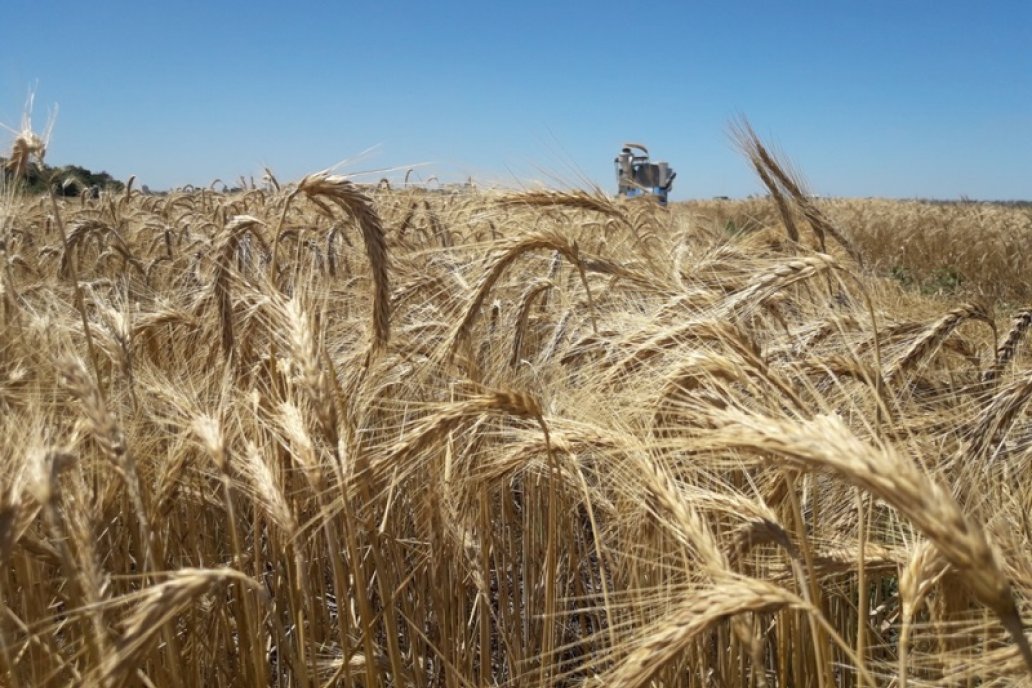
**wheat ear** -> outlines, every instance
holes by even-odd
[[[1026,308],[1016,313],[1012,320],[1011,327],[1001,344],[996,348],[994,365],[983,375],[983,381],[988,383],[995,382],[1014,358],[1021,342],[1032,325],[1032,308]]]
[[[722,311],[729,312],[750,308],[761,302],[783,288],[826,272],[842,269],[838,262],[831,256],[821,253],[794,259],[773,266],[761,273],[744,287],[727,298],[722,305]]]
[[[513,340],[509,362],[510,367],[516,367],[520,360],[522,347],[525,337],[530,311],[536,296],[555,286],[550,280],[535,279],[531,281],[521,295],[515,321]]]
[[[981,528],[964,514],[950,493],[889,447],[870,445],[856,437],[837,416],[820,415],[810,420],[782,420],[739,410],[713,411],[713,421],[720,427],[709,438],[715,447],[736,448],[785,459],[804,469],[833,472],[890,504],[905,516],[935,544],[946,559],[964,578],[976,598],[995,612],[1032,671],[1032,652],[1022,630],[1022,621],[1008,580]]]
[[[371,198],[360,191],[356,185],[342,176],[321,172],[304,177],[298,185],[298,191],[304,194],[322,210],[333,217],[325,203],[332,203],[353,217],[359,226],[372,272],[373,284],[373,318],[374,348],[379,350],[386,349],[390,334],[390,311],[389,256],[382,221],[375,209]]]
[[[999,391],[977,418],[972,431],[970,443],[964,450],[967,459],[984,460],[993,444],[1001,439],[1007,432],[1021,410],[1032,397],[1032,375],[1027,375],[1011,383]]]
[[[685,651],[696,636],[726,618],[749,612],[760,613],[776,611],[787,607],[804,610],[811,609],[803,600],[777,586],[756,579],[733,579],[708,589],[697,591],[678,603],[673,611],[653,627],[622,662],[604,676],[601,685],[618,686],[622,688],[642,688],[648,685],[661,670]]]
[[[787,210],[781,210],[784,201],[780,199],[779,186],[793,199],[811,227],[822,252],[826,252],[826,243],[825,236],[829,235],[862,267],[863,263],[861,255],[848,239],[830,223],[813,203],[798,181],[793,178],[760,141],[748,122],[744,118],[731,125],[732,138],[757,170],[761,179],[778,202],[779,209],[784,217],[788,216]],[[766,174],[760,171],[766,169]]]
[[[547,207],[592,211],[618,220],[633,230],[633,226],[624,211],[611,199],[600,193],[593,194],[582,191],[567,191],[536,190],[505,195],[497,201],[501,206],[514,207],[524,206],[540,208]]]
[[[590,303],[591,294],[579,255],[579,250],[576,244],[554,233],[536,233],[516,238],[506,243],[496,251],[487,270],[477,284],[473,298],[466,308],[466,312],[455,329],[450,340],[449,353],[453,354],[461,342],[468,337],[483,305],[493,287],[508,267],[524,254],[531,251],[545,249],[557,251],[578,268]]]
[[[885,373],[885,381],[892,382],[898,380],[900,376],[930,354],[965,320],[970,319],[984,322],[995,328],[984,307],[978,304],[966,304],[951,310],[936,321],[922,332],[910,345],[904,353],[891,363]]]

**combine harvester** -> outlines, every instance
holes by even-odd
[[[651,163],[646,146],[634,143],[625,143],[620,154],[614,159],[618,185],[618,195],[627,198],[642,196],[654,196],[660,205],[666,206],[669,192],[676,174],[666,162]],[[641,154],[634,154],[636,149]]]

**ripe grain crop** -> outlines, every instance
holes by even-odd
[[[152,195],[133,188],[70,199],[24,194],[11,174],[0,198],[0,567],[0,685],[307,686],[999,686],[1029,683],[1032,663],[1023,622],[1032,617],[1032,536],[1025,476],[1032,456],[1025,235],[1032,229],[1027,208],[992,205],[814,199],[746,127],[738,135],[770,198],[654,206],[581,192],[431,191],[410,185],[369,187],[327,172],[225,194],[206,188]],[[16,160],[44,152],[16,141]]]

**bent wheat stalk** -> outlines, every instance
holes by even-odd
[[[576,243],[554,233],[541,232],[519,237],[502,246],[495,254],[490,266],[478,282],[473,298],[467,307],[463,317],[452,333],[448,350],[450,355],[454,355],[457,348],[469,335],[475,323],[481,308],[492,288],[498,281],[507,268],[525,253],[536,250],[547,249],[559,252],[577,268],[586,291],[592,313],[595,313],[590,290]],[[593,328],[597,333],[597,328],[594,324],[594,315],[592,315]]]
[[[983,374],[983,381],[987,383],[995,382],[1014,358],[1021,342],[1032,325],[1032,308],[1025,308],[1018,312],[1012,319],[1011,328],[1000,345],[996,348],[994,365]]]
[[[548,190],[535,190],[519,193],[509,194],[498,200],[499,204],[506,207],[516,207],[525,206],[543,208],[541,207],[566,208],[576,210],[587,210],[617,219],[634,232],[634,228],[624,211],[609,198],[600,193],[593,194],[583,191],[568,191],[564,192]]]
[[[1026,375],[1004,387],[994,396],[989,404],[979,415],[972,431],[970,444],[964,449],[964,454],[971,459],[978,460],[980,464],[989,456],[993,445],[1004,437],[1019,413],[1032,397],[1032,375]]]
[[[842,269],[838,262],[831,256],[821,253],[817,253],[812,255],[790,260],[772,267],[762,273],[741,290],[731,295],[721,306],[721,311],[729,313],[741,309],[753,307],[783,288],[826,272]]]
[[[930,326],[912,342],[905,352],[890,365],[885,374],[886,381],[891,383],[899,379],[901,375],[937,348],[963,321],[968,319],[981,321],[988,324],[993,330],[995,336],[995,326],[984,307],[978,304],[965,304],[948,312]]]
[[[1032,649],[1024,635],[1021,617],[1008,580],[981,527],[966,516],[950,493],[889,447],[869,444],[856,437],[837,416],[820,415],[811,420],[785,420],[740,410],[712,411],[712,419],[718,428],[699,441],[713,449],[738,449],[787,460],[806,470],[829,471],[870,492],[894,507],[924,533],[965,580],[974,596],[993,611],[1011,636],[1032,673]]]
[[[231,356],[234,346],[233,312],[230,285],[235,274],[234,260],[241,238],[248,232],[257,232],[256,227],[262,224],[260,220],[251,216],[235,216],[226,224],[222,237],[216,242],[214,251],[216,255],[214,276],[212,283],[212,297],[216,303],[221,329],[221,342],[223,354],[227,359]]]
[[[823,621],[820,613],[802,599],[778,586],[756,579],[735,577],[721,581],[710,588],[696,591],[677,605],[673,612],[656,624],[623,661],[602,677],[599,685],[616,686],[623,688],[642,688],[648,685],[662,669],[684,652],[698,635],[723,620],[744,613],[768,613],[788,608],[804,611]],[[860,675],[868,685],[875,686],[874,680],[841,638],[834,634],[833,639],[853,660]]]
[[[386,348],[390,334],[389,255],[381,218],[374,208],[372,199],[360,191],[357,186],[342,176],[322,172],[302,178],[297,189],[323,211],[333,217],[326,203],[334,204],[354,218],[360,229],[372,272],[373,284],[373,317],[374,349],[381,350]]]

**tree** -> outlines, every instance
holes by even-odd
[[[125,185],[105,171],[95,172],[78,165],[68,165],[57,167],[34,164],[27,168],[21,180],[24,191],[31,194],[47,192],[48,186],[53,185],[57,195],[76,196],[86,189],[97,188],[103,190],[120,191],[124,189]],[[14,174],[4,158],[0,158],[0,166],[3,170],[4,181],[10,183],[13,179]]]

